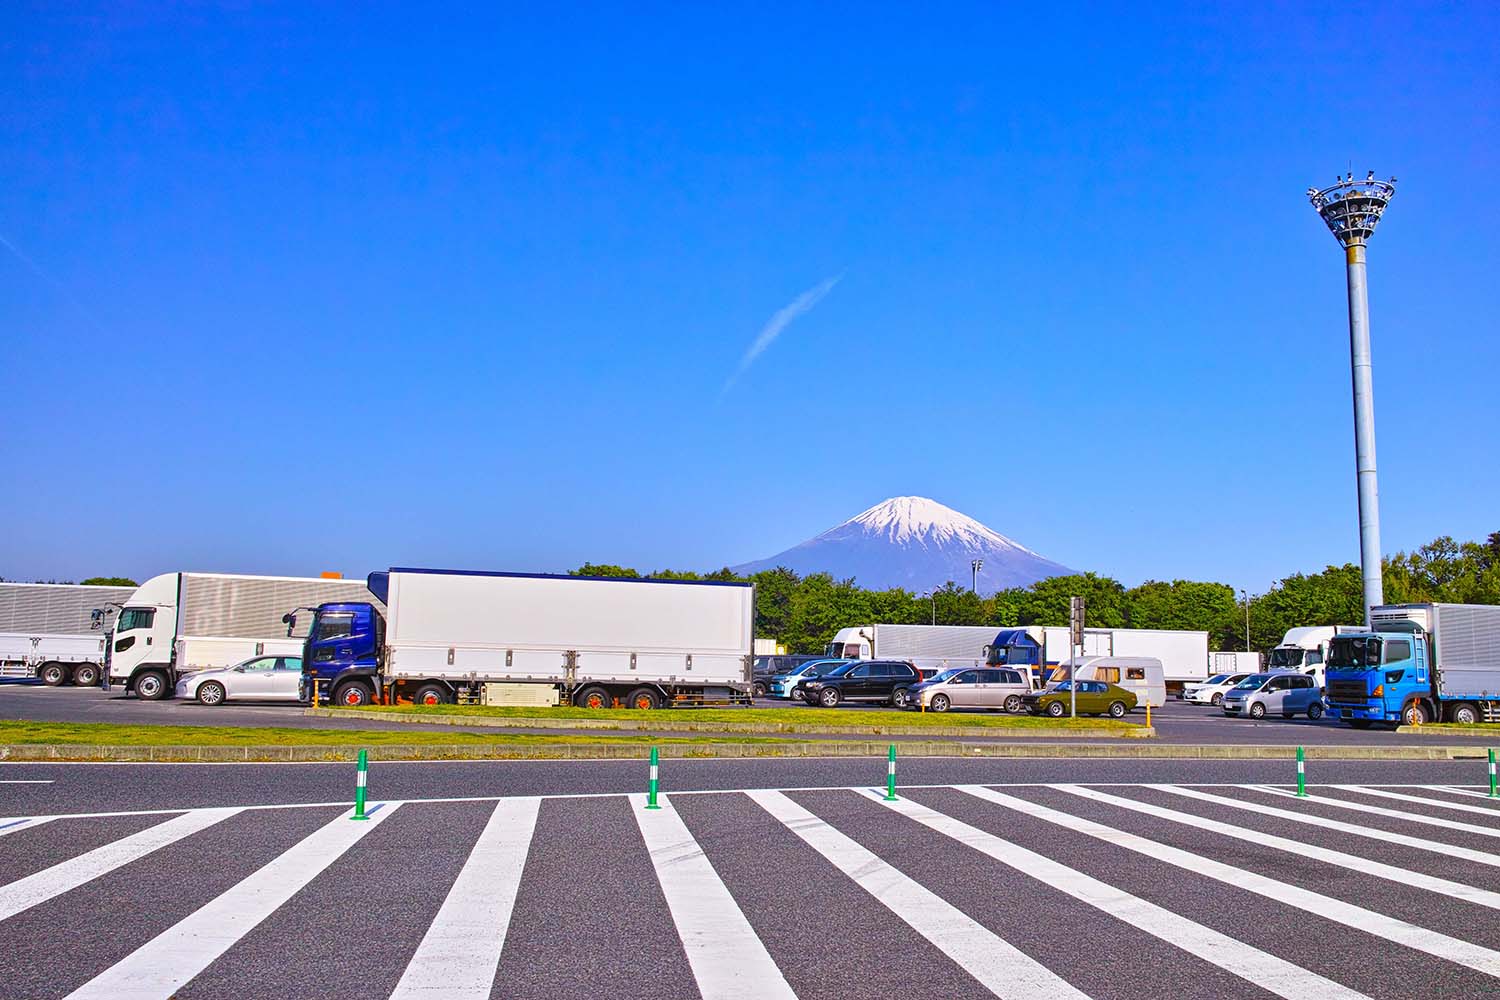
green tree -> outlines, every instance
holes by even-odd
[[[640,574],[634,569],[611,564],[600,564],[586,563],[576,569],[570,570],[568,575],[577,576],[609,577],[624,578],[640,578]]]
[[[1027,590],[1021,605],[1017,624],[1065,626],[1070,622],[1070,597],[1081,596],[1086,600],[1085,616],[1087,627],[1111,628],[1126,627],[1126,590],[1118,581],[1088,572],[1050,578],[1039,581]]]
[[[126,586],[133,587],[140,586],[135,580],[125,577],[90,577],[80,582],[84,585],[117,586],[125,587]]]

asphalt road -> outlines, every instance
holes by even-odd
[[[0,765],[0,949],[7,957],[0,998],[382,998],[396,996],[555,998],[779,997],[917,1000],[988,996],[1130,1000],[1157,997],[1451,1000],[1500,994],[1500,807],[1476,789],[1484,769],[1471,762],[1319,762],[1310,799],[1292,797],[1284,762],[901,760],[898,801],[880,801],[880,760],[667,761],[662,810],[648,811],[638,792],[644,769],[633,761],[380,764],[371,772],[372,820],[349,820],[346,803],[353,769],[346,765]],[[172,813],[79,815],[167,804]]]
[[[351,721],[303,716],[301,705],[232,703],[212,708],[185,701],[145,702],[117,691],[108,692],[95,688],[50,688],[35,684],[0,684],[0,718],[61,722],[103,722],[140,725],[278,726],[308,728],[400,729],[412,724]],[[1432,737],[1400,735],[1388,730],[1358,730],[1330,721],[1268,719],[1261,722],[1227,717],[1219,710],[1172,700],[1151,714],[1161,743],[1201,745],[1234,744],[1323,745],[1431,745]],[[1475,737],[1441,736],[1443,744],[1486,746],[1500,741],[1500,726],[1494,735]],[[975,734],[964,739],[1016,740],[1015,734]],[[866,709],[858,705],[843,709],[854,723]],[[787,707],[787,701],[763,699],[757,705]],[[495,733],[493,728],[457,727],[462,730]],[[1135,712],[1129,719],[1144,724],[1144,712]],[[507,730],[511,732],[551,733],[555,730]],[[454,726],[418,727],[453,732]]]

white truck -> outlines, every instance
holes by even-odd
[[[1085,628],[1082,656],[1131,657],[1153,658],[1162,661],[1165,686],[1177,691],[1184,683],[1203,680],[1209,676],[1208,631],[1110,628]],[[1002,629],[992,636],[986,649],[986,662],[990,665],[1028,666],[1040,683],[1060,679],[1064,675],[1056,669],[1074,656],[1068,626],[1032,626]]]
[[[1282,640],[1270,653],[1266,670],[1290,670],[1314,676],[1319,686],[1324,686],[1324,666],[1332,639],[1338,635],[1362,632],[1363,626],[1311,626],[1290,628]]]
[[[0,678],[38,678],[52,687],[72,682],[84,687],[97,684],[106,653],[105,637],[108,623],[116,607],[134,591],[132,587],[63,584],[39,584],[0,582]]]
[[[748,702],[752,683],[754,588],[749,584],[696,581],[650,580],[395,568],[370,575],[366,594],[316,606],[303,653],[304,695],[348,706],[382,702],[568,703],[588,708],[659,708],[673,705]],[[288,635],[296,626],[298,608],[285,616]]]
[[[841,628],[824,650],[830,658],[900,660],[908,661],[926,674],[953,668],[984,666],[986,645],[995,637],[993,626],[945,626],[898,624],[874,624]]]
[[[289,638],[282,617],[288,608],[368,595],[361,580],[257,576],[182,572],[158,575],[144,582],[125,599],[106,644],[105,688],[119,687],[149,701],[170,697],[180,676],[202,669],[229,666],[263,654],[301,655],[302,640]]]

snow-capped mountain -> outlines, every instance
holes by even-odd
[[[751,573],[783,565],[801,574],[827,571],[837,579],[852,577],[863,587],[874,589],[901,587],[917,592],[951,581],[967,585],[971,578],[971,559],[984,560],[978,583],[981,594],[1032,583],[1040,579],[1072,572],[967,516],[931,499],[910,496],[891,498],[793,548],[773,556],[734,567],[737,572]]]

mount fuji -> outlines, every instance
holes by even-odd
[[[1030,584],[1044,578],[1072,573],[1069,568],[1047,559],[965,515],[929,498],[908,496],[889,499],[803,543],[771,557],[732,567],[738,573],[747,574],[784,566],[800,574],[828,572],[836,579],[853,577],[859,585],[873,590],[900,587],[916,592],[940,586],[950,580],[960,583],[970,582],[972,558],[984,560],[978,579],[980,593]]]

